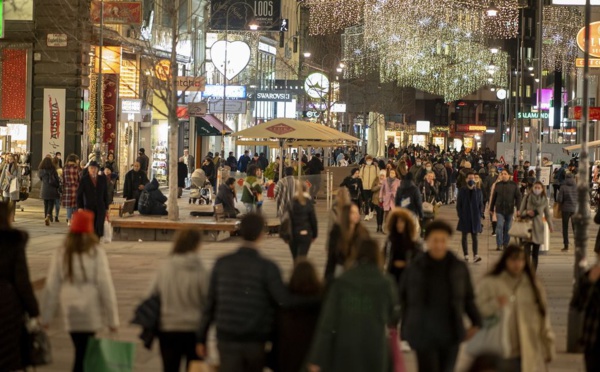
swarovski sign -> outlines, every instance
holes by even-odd
[[[292,102],[292,95],[291,93],[276,91],[257,91],[253,93],[254,97],[249,97],[254,99],[257,101],[284,102]]]

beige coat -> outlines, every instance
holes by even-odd
[[[499,297],[504,296],[509,299],[514,295],[514,301],[509,302],[508,306],[512,306],[509,321],[509,333],[511,340],[511,347],[513,351],[510,357],[522,357],[522,371],[532,372],[544,371],[543,365],[544,361],[553,359],[555,354],[554,335],[552,331],[548,313],[544,318],[540,313],[535,297],[532,284],[525,274],[519,282],[505,271],[497,276],[487,276],[482,279],[476,291],[476,303],[483,319],[500,313]],[[540,290],[544,303],[546,297],[543,289],[540,285]]]

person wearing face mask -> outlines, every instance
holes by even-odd
[[[364,205],[365,221],[374,218],[375,211],[371,207],[372,193],[372,188],[375,182],[378,178],[379,170],[378,166],[373,162],[373,158],[370,154],[365,157],[365,164],[360,167],[360,177],[362,181],[363,189],[363,193],[362,198],[365,202]]]
[[[384,221],[387,221],[387,217],[390,210],[394,208],[394,202],[395,196],[397,191],[400,186],[400,181],[397,177],[397,171],[393,168],[388,171],[388,177],[384,181],[380,190],[379,194],[379,198],[380,204],[384,212]]]
[[[423,170],[423,167],[422,160],[418,158],[415,161],[414,165],[410,168],[409,172],[413,175],[413,179],[417,184],[420,183],[419,179],[418,179]]]
[[[458,194],[456,207],[459,220],[457,228],[462,234],[462,247],[465,261],[469,261],[468,252],[468,247],[467,240],[468,234],[471,234],[472,240],[472,247],[474,258],[473,263],[481,262],[481,257],[478,256],[478,234],[482,232],[482,221],[484,214],[484,208],[482,191],[476,185],[475,176],[475,172],[470,172],[467,176],[467,185],[461,188]]]
[[[532,219],[533,223],[532,236],[531,242],[528,243],[525,248],[525,252],[528,259],[531,256],[532,267],[537,271],[540,246],[544,241],[544,217],[549,226],[550,232],[553,231],[552,219],[550,215],[549,207],[547,197],[545,191],[545,187],[541,182],[537,181],[532,185],[532,193],[527,195],[523,200],[520,207],[520,212],[521,216],[526,216]]]
[[[503,169],[500,176],[500,181],[496,183],[492,192],[492,196],[490,206],[490,213],[495,213],[497,221],[496,235],[497,247],[497,251],[501,250],[509,244],[509,237],[508,232],[511,226],[514,209],[521,204],[521,196],[516,183],[512,181],[511,177],[507,169]],[[517,210],[517,216],[521,213]]]

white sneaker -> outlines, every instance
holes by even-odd
[[[470,256],[466,255],[465,254],[464,259],[467,263],[469,261],[469,257]]]
[[[400,345],[401,351],[406,352],[410,352],[411,350],[410,346],[409,345],[406,341],[401,341]]]

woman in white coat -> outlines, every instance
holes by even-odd
[[[170,256],[160,267],[151,285],[150,295],[158,295],[161,303],[159,334],[160,348],[164,372],[179,372],[182,357],[186,358],[186,371],[188,370],[190,361],[199,359],[196,353],[196,332],[200,325],[201,317],[208,293],[209,275],[200,257],[199,252],[201,240],[201,232],[197,230],[184,230],[179,233]]]
[[[487,318],[497,316],[505,322],[501,326],[506,328],[508,336],[508,349],[503,357],[507,358],[508,366],[507,370],[518,372],[528,372],[545,371],[544,363],[549,363],[555,355],[554,336],[550,324],[546,298],[543,288],[536,278],[533,270],[522,248],[516,245],[509,245],[504,251],[500,260],[489,274],[482,279],[476,293],[476,302],[482,317]],[[506,312],[505,317],[501,317],[503,308]]]
[[[66,329],[70,334],[75,350],[74,372],[82,372],[88,340],[106,325],[114,333],[119,325],[116,296],[106,253],[103,248],[98,246],[98,239],[94,233],[94,213],[90,211],[80,211],[73,214],[70,228],[64,247],[59,247],[52,257],[46,283],[46,287],[42,302],[42,325],[47,328],[54,316],[58,303],[60,303]],[[102,319],[104,313],[107,319]]]

